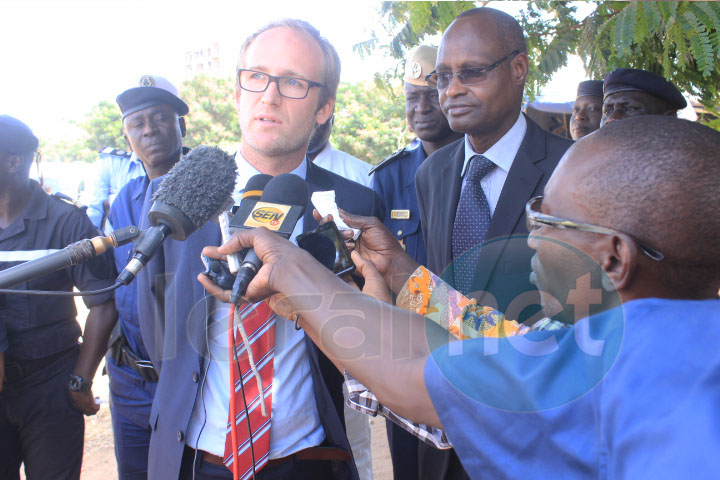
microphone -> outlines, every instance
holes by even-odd
[[[146,264],[167,237],[182,241],[225,208],[231,201],[237,174],[237,167],[233,157],[217,147],[199,146],[183,157],[166,175],[152,198],[154,202],[147,216],[153,226],[144,232],[140,241],[136,242],[133,257],[118,278],[118,282],[127,286]]]
[[[257,174],[249,179],[243,191],[241,198],[241,205],[248,203],[253,205],[261,198],[264,189],[267,184],[273,177],[266,174]],[[230,224],[235,212],[226,211],[220,214],[219,221],[223,243],[228,242],[231,237]],[[227,261],[230,273],[234,275],[239,271],[241,262],[239,254],[232,254],[227,256]]]
[[[0,288],[7,288],[53,272],[68,267],[78,265],[106,252],[111,247],[116,247],[127,244],[140,235],[137,226],[129,226],[115,231],[106,236],[98,236],[91,239],[84,239],[69,245],[58,251],[37,259],[20,264],[0,272]]]
[[[302,218],[310,197],[309,189],[305,181],[297,175],[287,173],[279,175],[271,179],[266,185],[260,200],[253,205],[243,202],[230,225],[235,229],[243,229],[259,227],[265,227],[276,232],[286,238],[290,237],[298,220]],[[249,249],[238,272],[231,295],[230,302],[237,305],[241,298],[246,292],[248,286],[260,268],[262,263],[255,253],[253,249]]]

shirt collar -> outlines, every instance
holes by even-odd
[[[474,156],[480,154],[492,161],[495,165],[507,173],[508,172],[519,149],[527,129],[527,123],[522,111],[517,120],[511,128],[507,131],[505,135],[494,144],[486,152],[475,152],[470,142],[468,135],[465,135],[465,143],[464,151],[465,157],[461,175],[462,178],[466,174],[470,159]]]
[[[146,193],[149,183],[149,178],[146,173],[146,175],[142,177],[137,177],[142,179],[142,181],[137,181],[137,182],[134,188],[134,192],[132,194],[132,199],[137,200]]]
[[[142,165],[142,163],[135,153],[136,152],[132,152],[130,159],[130,162],[136,164]]]
[[[235,189],[233,194],[233,198],[237,205],[241,199],[241,194],[245,187],[245,184],[251,177],[263,173],[258,170],[245,159],[244,158],[239,150],[235,154],[235,159],[238,170],[237,175],[238,182],[243,182],[243,184],[236,183]],[[294,170],[288,173],[294,174],[305,180],[306,178],[308,166],[307,164],[308,160],[306,156],[300,164]]]

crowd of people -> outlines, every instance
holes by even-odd
[[[232,200],[239,206],[251,177],[292,173],[303,179],[311,193],[333,191],[340,218],[322,217],[309,205],[288,239],[262,228],[243,230],[224,243],[220,225],[210,220],[185,240],[166,239],[131,284],[110,290],[133,254],[133,244],[116,247],[87,261],[11,287],[20,293],[0,292],[0,478],[19,479],[22,464],[28,479],[80,478],[85,416],[98,412],[91,383],[104,356],[109,377],[113,434],[119,479],[372,479],[369,416],[384,415],[396,480],[487,478],[685,478],[713,478],[718,468],[714,455],[720,445],[717,404],[720,363],[720,217],[714,212],[720,200],[720,132],[675,116],[687,103],[673,83],[652,72],[624,67],[579,84],[570,122],[571,140],[547,132],[521,111],[529,63],[523,29],[512,16],[484,6],[461,13],[444,32],[439,47],[419,45],[407,55],[403,80],[408,127],[418,138],[374,167],[332,147],[330,141],[341,62],[333,46],[308,22],[290,19],[269,23],[248,37],[240,48],[235,93],[242,139],[234,158],[238,173]],[[86,213],[59,196],[48,195],[28,175],[39,141],[27,125],[8,115],[0,115],[0,272],[99,234],[131,226],[150,228],[149,213],[166,174],[183,159],[188,107],[165,77],[146,75],[116,98],[129,151],[103,150],[98,195]],[[295,245],[295,238],[329,221],[341,221],[361,232],[342,231],[357,270],[340,278]],[[263,263],[238,307],[228,306],[229,293],[206,276],[203,257],[221,259],[251,247]],[[27,290],[69,291],[103,291],[82,297],[90,312],[81,333],[72,296],[29,296]]]

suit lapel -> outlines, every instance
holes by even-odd
[[[452,243],[452,237],[454,221],[461,190],[462,179],[461,174],[464,161],[464,147],[465,145],[464,140],[459,142],[457,148],[451,157],[449,162],[443,165],[439,172],[438,183],[438,193],[432,197],[450,200],[441,210],[442,214],[437,220],[440,225],[429,225],[428,228],[432,229],[437,228],[441,232],[445,232],[442,244],[444,258],[443,264],[449,266],[453,260]]]
[[[486,238],[490,239],[502,236],[506,236],[519,230],[525,233],[525,227],[517,228],[518,222],[524,211],[525,204],[535,190],[542,179],[544,172],[534,164],[545,158],[546,152],[545,137],[539,129],[531,120],[527,118],[527,129],[526,134],[509,171],[488,230]]]
[[[317,191],[323,191],[334,190],[334,186],[332,180],[317,166],[312,162],[308,161],[306,179],[311,194]],[[313,206],[311,202],[306,209],[303,219],[303,232],[309,231],[317,227],[318,223],[313,216]],[[335,193],[338,195],[339,191]],[[338,203],[336,197],[336,203]]]
[[[527,201],[531,197],[541,180],[545,172],[535,164],[544,159],[546,155],[545,135],[541,129],[530,119],[526,117],[527,127],[525,136],[509,171],[489,227],[486,239],[502,238],[515,234],[522,234],[527,233],[525,225],[519,225],[519,221],[524,214],[524,208]],[[492,253],[485,251],[481,253],[478,264],[483,268],[477,268],[473,282],[473,288],[477,290],[484,290],[487,286],[488,282],[505,247],[506,240],[501,240],[504,244],[491,249]]]

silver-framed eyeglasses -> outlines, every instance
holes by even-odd
[[[275,82],[277,86],[279,94],[284,97],[294,99],[305,99],[311,87],[326,87],[321,83],[297,77],[285,76],[275,76],[260,71],[248,69],[237,69],[237,78],[239,86],[244,90],[257,93],[265,91],[271,82]]]
[[[520,53],[518,50],[514,50],[494,63],[486,67],[475,67],[458,70],[456,73],[434,71],[426,75],[425,79],[428,85],[433,88],[444,89],[448,88],[454,75],[464,85],[472,85],[481,83],[487,80],[489,76],[489,72],[500,66],[504,62]]]
[[[653,260],[660,261],[664,259],[664,255],[656,249],[648,246],[633,236],[624,232],[604,227],[597,226],[585,223],[568,220],[542,213],[540,210],[542,204],[543,196],[537,196],[530,199],[527,203],[525,209],[528,232],[537,229],[543,226],[547,226],[570,230],[576,230],[608,235],[621,234],[630,237],[637,245],[640,250],[646,255]]]

